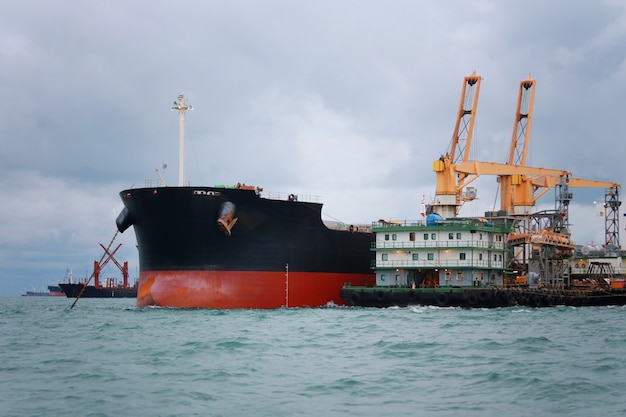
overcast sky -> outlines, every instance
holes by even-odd
[[[504,163],[508,156],[519,83],[530,74],[537,83],[528,165],[571,170],[575,177],[623,183],[626,178],[623,111],[626,107],[626,3],[622,0],[578,1],[567,0],[514,2],[497,0],[455,1],[179,1],[125,1],[87,2],[60,0],[52,2],[26,0],[2,4],[0,20],[0,295],[13,296],[63,280],[67,267],[80,277],[88,274],[115,232],[115,219],[122,207],[118,191],[156,181],[155,169],[167,164],[162,173],[169,186],[178,183],[178,117],[169,107],[182,91],[195,109],[187,114],[187,181],[196,185],[248,183],[269,191],[320,196],[326,219],[357,223],[383,218],[418,219],[421,197],[433,198],[436,185],[431,162],[448,150],[464,76],[475,71],[483,77],[471,159]],[[604,200],[604,189],[576,190],[569,214],[576,243],[604,242],[604,219],[596,214],[594,202]],[[479,199],[463,207],[461,215],[477,215],[498,208],[496,178],[484,177],[475,182]],[[139,267],[132,228],[115,240],[123,244],[117,260],[128,260],[133,278]],[[549,191],[541,201],[543,208],[554,208],[554,193]],[[106,276],[121,276],[114,268],[107,268]]]

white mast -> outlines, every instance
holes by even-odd
[[[178,96],[177,101],[174,101],[174,106],[170,109],[179,111],[179,172],[178,185],[183,187],[184,183],[184,147],[185,125],[185,112],[188,110],[193,110],[192,106],[188,104],[187,97],[186,99],[182,93]]]

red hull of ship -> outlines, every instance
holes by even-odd
[[[305,272],[265,272],[239,271],[149,271],[140,273],[137,300],[137,307],[154,306],[192,308],[212,308],[219,309],[248,308],[271,309],[283,307],[320,307],[332,303],[336,305],[347,305],[340,297],[340,291],[345,282],[349,282],[356,286],[373,286],[374,274],[360,274]]]

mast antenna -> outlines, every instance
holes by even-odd
[[[188,104],[188,100],[182,93],[178,95],[177,100],[173,104],[172,110],[179,110],[179,172],[178,185],[183,187],[184,181],[184,161],[185,123],[185,113],[187,110],[191,110],[194,108]]]

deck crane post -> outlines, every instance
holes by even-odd
[[[469,76],[464,77],[463,85],[456,118],[455,128],[451,140],[449,152],[442,156],[433,163],[437,183],[434,203],[428,208],[428,212],[436,212],[444,218],[455,217],[462,201],[461,188],[457,187],[457,172],[453,168],[453,164],[469,161],[469,157],[481,82],[481,77],[474,72]],[[460,173],[458,180],[462,182],[465,176]],[[475,197],[470,194],[465,198],[470,200]]]
[[[520,81],[516,114],[509,157],[508,164],[525,166],[527,161],[528,145],[529,143],[533,112],[536,81],[531,78],[529,73],[528,79]]]
[[[507,165],[526,167],[534,104],[536,81],[529,75],[527,79],[520,81],[512,136]],[[501,194],[501,209],[512,215],[529,215],[534,203],[532,199],[532,189],[525,175],[520,173],[512,175],[500,175],[497,180],[500,186]]]

